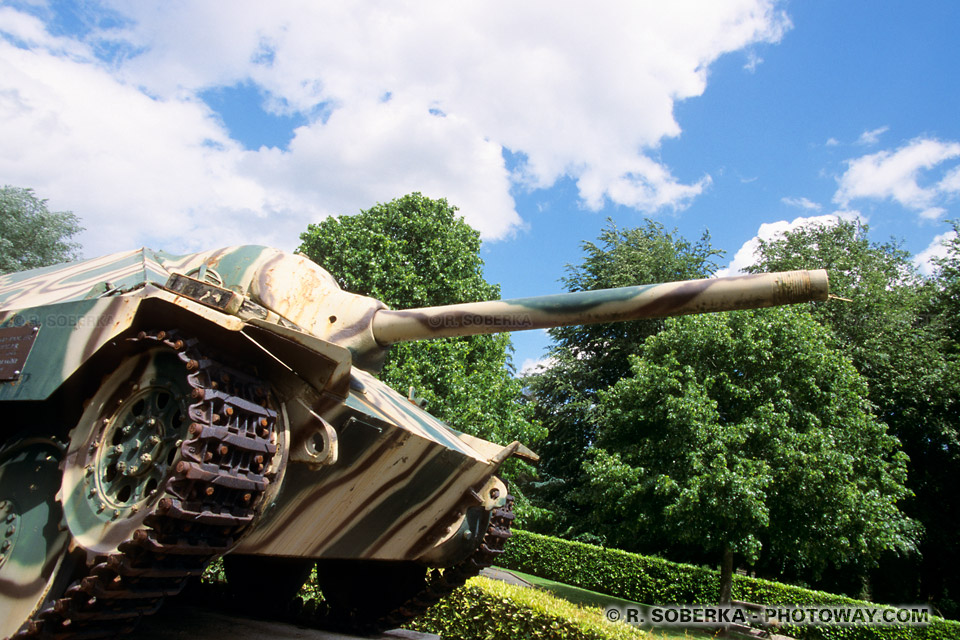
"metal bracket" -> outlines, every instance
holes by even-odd
[[[335,464],[338,458],[338,436],[333,427],[322,417],[311,409],[299,396],[296,400],[315,419],[316,427],[313,431],[308,433],[306,437],[298,438],[299,442],[290,450],[290,461],[304,463],[316,467]]]

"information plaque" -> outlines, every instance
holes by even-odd
[[[14,381],[19,379],[24,364],[34,343],[39,327],[28,324],[23,326],[0,328],[0,382]]]

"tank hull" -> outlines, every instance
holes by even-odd
[[[101,637],[124,633],[218,557],[227,555],[239,585],[249,584],[242,567],[295,578],[281,581],[293,590],[269,599],[280,607],[316,563],[331,609],[320,622],[347,630],[371,631],[403,623],[494,561],[509,536],[513,502],[497,471],[509,457],[537,458],[519,442],[496,444],[459,432],[375,378],[390,342],[781,304],[826,297],[826,274],[813,272],[654,285],[619,290],[392,312],[382,302],[340,290],[332,276],[304,258],[266,247],[244,246],[179,256],[141,249],[71,264],[0,276],[0,405],[6,418],[0,432],[0,515],[11,524],[0,555],[0,603],[0,637]],[[233,596],[261,607],[257,589],[240,589]]]

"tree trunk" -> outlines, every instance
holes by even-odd
[[[724,546],[720,577],[720,590],[719,605],[730,605],[732,600],[732,585],[733,563],[733,554],[732,549],[728,546]]]

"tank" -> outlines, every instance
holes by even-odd
[[[390,345],[402,341],[780,305],[827,298],[828,284],[824,270],[731,277],[411,310],[391,310],[379,301],[340,290],[332,276],[306,258],[265,247],[243,246],[181,256],[142,249],[74,263],[0,276],[0,400],[3,418],[0,452],[0,638],[99,637],[125,633],[220,556],[236,602],[263,612],[282,612],[315,565],[325,604],[309,614],[318,625],[366,633],[403,624],[495,560],[510,534],[512,499],[497,471],[509,457],[538,459],[523,443],[498,444],[475,438],[435,419],[410,396],[390,389],[375,376]]]

